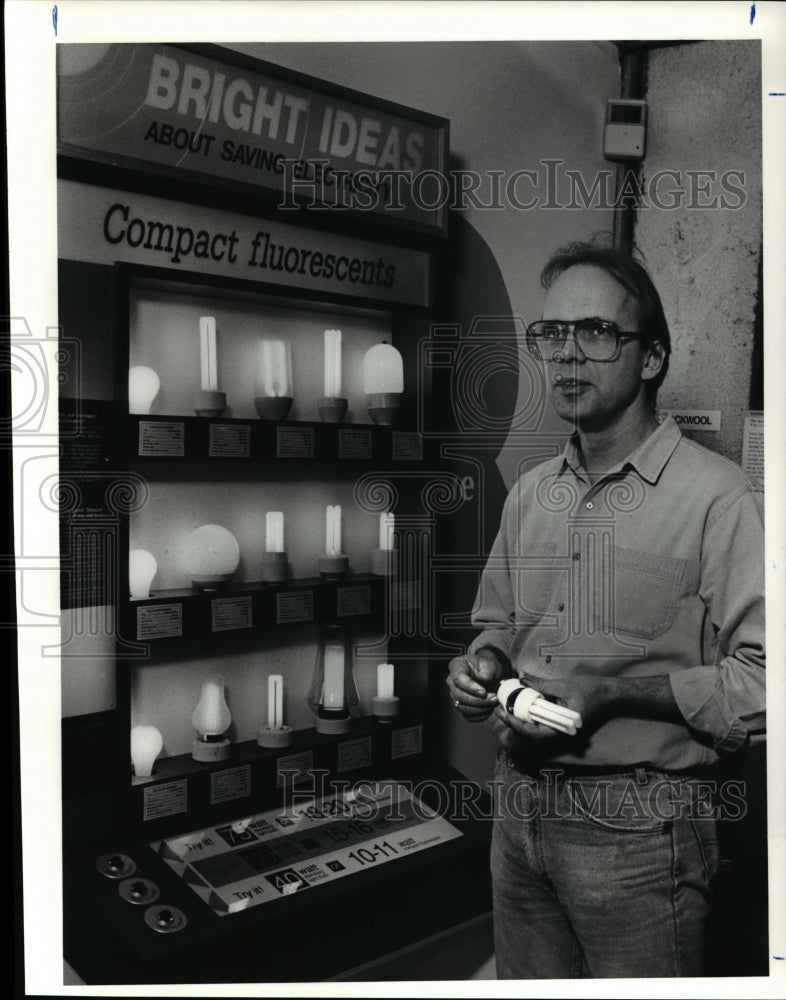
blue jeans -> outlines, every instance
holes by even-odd
[[[668,774],[640,767],[625,774],[574,776],[553,768],[531,773],[516,768],[511,751],[501,749],[494,774],[497,799],[491,853],[496,961],[498,979],[542,979],[700,976],[706,924],[710,907],[710,883],[719,865],[716,829],[708,797],[708,784],[693,777]]]

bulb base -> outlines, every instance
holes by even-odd
[[[397,568],[397,554],[395,550],[379,549],[371,549],[371,570],[372,574],[382,576],[394,576]]]
[[[229,584],[234,579],[234,573],[229,573],[225,574],[202,574],[192,576],[192,584],[196,589],[209,591],[219,589]]]
[[[389,720],[399,714],[399,698],[395,696],[391,698],[383,698],[375,695],[372,699],[372,714],[380,720]]]
[[[321,714],[317,716],[316,727],[316,731],[321,734],[330,735],[340,735],[349,732],[350,726],[350,718],[349,714],[343,715],[335,712],[331,717],[325,717]]]
[[[343,397],[320,397],[317,401],[317,409],[323,422],[332,423],[340,423],[346,413],[348,406],[348,399]]]
[[[254,404],[260,418],[266,420],[281,421],[286,418],[293,404],[293,397],[285,396],[276,397],[272,396],[254,396]]]
[[[196,414],[201,417],[219,417],[226,410],[226,393],[218,391],[200,390],[195,393],[193,403],[193,407]]]
[[[265,748],[281,748],[290,746],[293,740],[293,729],[289,726],[274,727],[266,726],[258,730],[256,742],[258,746]]]
[[[197,738],[192,742],[192,758],[196,761],[209,763],[226,760],[230,757],[231,743],[228,739],[223,739],[212,741],[208,741]]]
[[[287,556],[285,552],[266,552],[262,554],[261,575],[262,581],[268,583],[276,583],[286,581],[288,570]]]
[[[348,559],[347,555],[332,555],[324,554],[318,558],[318,573],[325,579],[338,579],[347,573],[349,568]]]
[[[369,393],[366,397],[368,412],[377,425],[388,426],[393,423],[401,405],[401,393]]]

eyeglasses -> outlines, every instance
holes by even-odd
[[[526,330],[526,340],[529,351],[540,361],[564,361],[563,349],[568,336],[573,336],[575,342],[589,361],[615,361],[619,355],[622,339],[641,336],[641,332],[621,331],[615,322],[596,318],[586,318],[574,321],[545,320],[532,323]]]

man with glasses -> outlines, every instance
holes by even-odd
[[[574,244],[555,253],[541,274],[546,293],[542,319],[527,328],[527,347],[543,365],[552,405],[575,429],[562,454],[523,474],[508,497],[472,613],[480,631],[465,655],[452,661],[447,683],[457,711],[474,723],[490,718],[501,744],[495,772],[498,799],[491,854],[497,970],[501,979],[701,976],[712,879],[717,870],[718,766],[724,757],[764,737],[764,632],[763,521],[761,495],[737,466],[684,437],[671,417],[659,423],[653,407],[672,352],[669,331],[658,294],[643,265],[626,253],[589,244]],[[580,715],[580,729],[536,721],[525,706],[540,692],[540,705],[554,703]],[[496,699],[499,683],[517,677],[531,699],[514,716],[514,701]]]

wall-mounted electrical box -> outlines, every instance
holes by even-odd
[[[644,156],[646,138],[647,102],[642,100],[611,99],[607,103],[603,147],[604,158],[614,161],[639,160]]]

